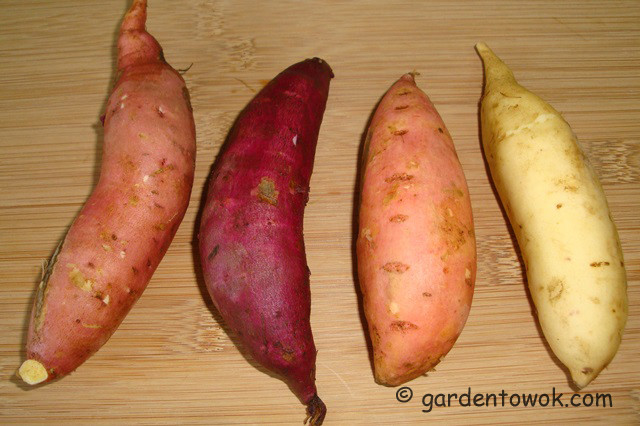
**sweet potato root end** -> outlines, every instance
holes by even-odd
[[[325,405],[321,399],[315,394],[310,401],[307,406],[307,417],[304,423],[306,424],[308,421],[310,426],[320,426],[323,422],[326,415],[327,410]]]
[[[48,379],[48,373],[44,365],[37,361],[32,359],[28,359],[21,365],[18,371],[18,375],[21,377],[24,382],[30,385],[35,385],[43,382]]]

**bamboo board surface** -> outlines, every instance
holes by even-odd
[[[304,225],[312,292],[312,326],[318,352],[317,385],[329,411],[325,424],[501,423],[589,421],[630,424],[640,422],[640,237],[640,3],[636,1],[439,1],[417,2],[351,1],[151,1],[147,28],[162,44],[167,60],[176,68],[192,67],[185,75],[195,114],[198,144],[196,178],[190,206],[174,241],[143,296],[108,343],[73,374],[53,384],[27,390],[14,375],[24,356],[23,347],[28,316],[43,260],[49,257],[96,182],[103,139],[99,120],[113,80],[116,31],[128,4],[124,1],[65,1],[4,0],[0,7],[0,423],[129,424],[301,424],[305,410],[285,385],[243,358],[213,307],[194,263],[195,221],[207,173],[236,115],[264,84],[288,65],[316,55],[328,61],[335,74],[320,136]],[[572,126],[599,175],[621,236],[629,283],[629,320],[619,353],[607,369],[580,394],[609,393],[614,407],[526,407],[499,406],[465,407],[456,402],[424,414],[421,399],[425,393],[541,393],[562,392],[565,404],[574,392],[537,328],[514,241],[488,179],[479,140],[478,105],[482,88],[482,65],[472,46],[483,39],[510,65],[519,81],[555,106]],[[368,118],[380,96],[402,73],[420,71],[417,81],[438,108],[454,140],[469,184],[474,210],[479,264],[474,302],[467,325],[453,350],[434,372],[408,383],[415,395],[408,404],[396,401],[396,390],[374,384],[356,286],[354,267],[353,214],[358,154]]]

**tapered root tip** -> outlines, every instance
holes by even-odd
[[[513,85],[518,83],[509,67],[483,42],[480,42],[475,45],[475,48],[482,60],[485,76],[485,82],[486,86],[507,85]]]
[[[146,0],[134,0],[130,8],[126,14],[121,27],[121,31],[145,31],[146,16],[146,12],[147,4]]]
[[[590,369],[586,371],[584,370],[575,370],[571,369],[570,372],[572,380],[574,384],[578,389],[582,389],[594,380],[597,376],[600,370],[594,371]]]
[[[502,63],[502,62],[486,43],[482,42],[478,42],[475,46],[476,51],[485,63],[485,65],[494,65],[494,63]]]
[[[45,381],[48,377],[48,373],[45,367],[39,362],[35,360],[30,359],[23,362],[18,371],[18,375],[21,377],[24,382],[30,385],[38,384]]]
[[[334,74],[332,69],[328,63],[329,62],[327,62],[321,58],[317,57],[313,57],[313,58],[306,59],[305,62],[310,62],[315,63],[325,68],[330,76],[330,78],[334,78]]]
[[[400,80],[408,82],[412,84],[415,84],[415,75],[417,75],[418,74],[414,72],[410,72],[401,76]]]
[[[327,410],[325,405],[316,393],[310,401],[307,406],[307,417],[304,422],[306,424],[308,420],[310,426],[319,426],[323,423]]]
[[[476,50],[481,54],[482,54],[491,50],[489,48],[484,42],[480,42],[475,45]]]
[[[145,26],[147,15],[147,7],[146,0],[134,0],[129,10],[124,17],[121,26],[120,34],[118,40],[118,52],[117,69],[121,71],[128,67],[139,65],[154,63],[166,64],[161,47],[157,41],[146,31]]]

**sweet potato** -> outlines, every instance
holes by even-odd
[[[593,380],[613,358],[620,344],[628,313],[626,273],[618,234],[599,180],[568,124],[552,106],[517,83],[511,71],[484,43],[475,46],[484,63],[485,87],[481,105],[481,120],[483,147],[493,180],[518,241],[526,268],[528,284],[542,330],[551,348],[561,362],[569,369],[572,379],[578,387],[583,387]]]
[[[309,270],[307,266],[303,238],[303,213],[307,200],[318,135],[326,104],[332,71],[326,62],[315,58],[291,65],[263,88],[240,115],[213,169],[200,225],[199,248],[206,285],[216,307],[226,322],[254,358],[269,370],[278,373],[307,407],[312,424],[320,424],[325,416],[326,408],[316,393],[315,368],[316,351],[310,326],[310,305]]]
[[[37,290],[29,327],[26,351],[27,359],[19,369],[19,374],[26,383],[33,384],[63,376],[74,370],[100,348],[114,332],[143,291],[170,244],[187,208],[193,182],[195,153],[195,127],[187,89],[181,76],[165,62],[160,45],[145,31],[146,1],[136,0],[123,20],[118,41],[118,79],[108,101],[104,125],[104,146],[99,182],[45,269]]]
[[[379,384],[394,386],[409,381],[430,370],[448,353],[463,329],[472,301],[476,271],[476,249],[471,206],[466,181],[451,138],[442,120],[429,99],[416,85],[412,74],[405,74],[389,89],[376,110],[367,133],[362,161],[361,196],[357,245],[358,276],[364,299],[364,308],[373,346],[375,378]]]

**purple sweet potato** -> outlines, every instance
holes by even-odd
[[[146,0],[136,0],[123,20],[118,41],[118,80],[109,98],[104,123],[104,147],[99,182],[45,269],[34,300],[26,347],[27,359],[19,369],[19,374],[26,383],[35,384],[63,376],[74,370],[100,348],[111,336],[144,290],[174,237],[188,206],[193,181],[195,162],[195,127],[187,89],[181,75],[164,61],[160,44],[145,30]]]
[[[318,135],[326,104],[332,71],[326,62],[315,57],[293,65],[281,73],[262,89],[240,115],[213,169],[201,221],[199,240],[200,256],[207,288],[218,311],[253,357],[266,368],[280,375],[305,405],[312,424],[321,424],[327,409],[318,396],[315,384],[315,368],[316,352],[310,325],[310,304],[309,269],[307,265],[303,237],[303,214],[307,200]]]

